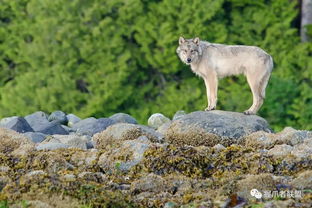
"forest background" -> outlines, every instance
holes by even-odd
[[[144,124],[151,114],[159,112],[169,117],[179,110],[190,112],[204,109],[207,104],[204,82],[192,73],[189,67],[181,63],[175,52],[179,36],[190,38],[197,36],[210,42],[230,44],[257,45],[273,56],[275,66],[266,93],[266,100],[258,115],[267,119],[273,128],[277,131],[288,125],[295,128],[312,130],[312,41],[301,42],[300,37],[300,1],[288,0],[128,0],[0,0],[0,117],[18,115],[23,116],[39,110],[50,112],[58,110],[84,117],[107,117],[118,112],[128,113]],[[252,98],[250,90],[244,76],[227,78],[220,81],[218,95],[218,109],[241,112],[251,106]],[[311,35],[311,27],[307,26],[307,33]]]

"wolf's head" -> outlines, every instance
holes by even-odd
[[[179,45],[176,51],[181,61],[188,65],[189,65],[192,63],[196,63],[199,59],[202,53],[200,45],[200,39],[197,37],[193,39],[185,39],[182,37],[180,37],[179,40]]]

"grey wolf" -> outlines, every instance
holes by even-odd
[[[249,109],[243,112],[248,115],[256,114],[262,105],[265,97],[265,90],[269,80],[273,67],[273,60],[271,56],[259,47],[254,46],[232,45],[217,44],[201,40],[197,37],[193,39],[186,39],[180,36],[179,41],[179,45],[176,51],[182,62],[190,66],[194,73],[203,78],[206,87],[208,106],[205,110],[208,111],[216,109],[217,99],[218,78],[241,74],[245,75],[253,96],[253,103]]]

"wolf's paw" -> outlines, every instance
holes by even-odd
[[[205,111],[209,111],[214,110],[217,108],[214,106],[207,106],[209,107],[205,108]]]
[[[245,115],[255,115],[256,113],[250,110],[247,110],[243,112]]]

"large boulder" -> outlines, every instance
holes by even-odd
[[[164,124],[170,122],[170,119],[164,116],[164,115],[160,113],[156,113],[152,115],[151,115],[148,120],[148,125],[156,129],[163,125]]]
[[[124,113],[117,113],[109,117],[111,119],[116,123],[124,123],[137,124],[137,123],[136,119],[129,115]]]
[[[20,133],[29,132],[33,132],[33,130],[26,120],[22,117],[12,117],[11,119],[6,122],[2,125],[0,126],[2,127],[10,129]]]
[[[115,123],[112,119],[106,118],[102,118],[98,119],[91,117],[82,120],[76,123],[71,128],[79,134],[92,136],[95,134],[104,130],[109,126],[114,124]]]
[[[151,142],[146,136],[142,136],[137,139],[123,141],[119,139],[119,144],[106,149],[106,151],[99,157],[98,164],[102,169],[108,173],[111,173],[115,171],[127,172],[133,167],[138,164],[143,160],[145,151],[151,146]]]
[[[141,136],[146,136],[150,141],[157,142],[162,142],[163,138],[161,134],[157,132],[153,129],[145,126],[132,124],[124,123],[118,123],[109,127],[104,131],[95,135],[94,134],[93,140],[95,143],[96,148],[101,149],[105,149],[109,146],[118,145],[121,141],[128,140],[132,140],[136,139]]]
[[[219,143],[225,145],[237,142],[238,139],[254,132],[259,131],[272,132],[266,120],[258,116],[254,115],[245,115],[241,113],[233,112],[229,112],[216,110],[207,112],[201,111],[193,112],[173,121],[168,128],[165,134],[165,136],[168,142],[179,145],[192,145],[197,146],[202,145],[213,146]]]
[[[25,136],[31,140],[31,141],[35,143],[39,143],[43,141],[46,137],[48,135],[38,132],[28,132],[24,133],[24,135]]]
[[[23,135],[12,130],[4,128],[0,128],[0,153],[6,154],[10,154],[18,156],[23,156],[35,150],[35,148],[34,143],[33,143],[27,138]]]
[[[37,126],[37,132],[38,132],[49,135],[58,134],[64,135],[68,135],[69,133],[70,132],[66,131],[58,121],[53,121],[51,122],[45,123],[41,123],[41,124]]]
[[[53,135],[49,136],[45,139],[43,143],[61,143],[69,146],[69,147],[82,149],[86,150],[87,148],[88,137],[86,136],[82,136],[73,134],[71,135]]]
[[[37,147],[36,145],[36,150],[51,150],[62,149],[66,149],[70,147],[69,145],[57,142],[49,142],[47,143],[40,143]]]
[[[49,121],[56,121],[61,124],[67,124],[67,120],[68,121],[65,113],[61,111],[55,111],[53,112],[52,112],[48,118]]]
[[[290,127],[285,127],[281,132],[275,133],[270,133],[262,131],[258,131],[251,134],[247,136],[243,139],[246,146],[251,147],[270,149],[276,145],[280,145],[285,144],[290,145],[292,146],[301,144],[305,142],[307,142],[312,139],[312,132],[310,131],[297,130]]]
[[[66,115],[66,116],[68,123],[66,124],[70,127],[71,127],[76,123],[80,121],[82,121],[80,120],[82,119],[77,116],[73,114],[70,114]]]
[[[48,118],[47,114],[41,111],[37,111],[37,112],[31,114],[24,117],[26,121],[27,121],[34,131],[38,131],[43,128],[41,127],[48,124],[49,124]]]

